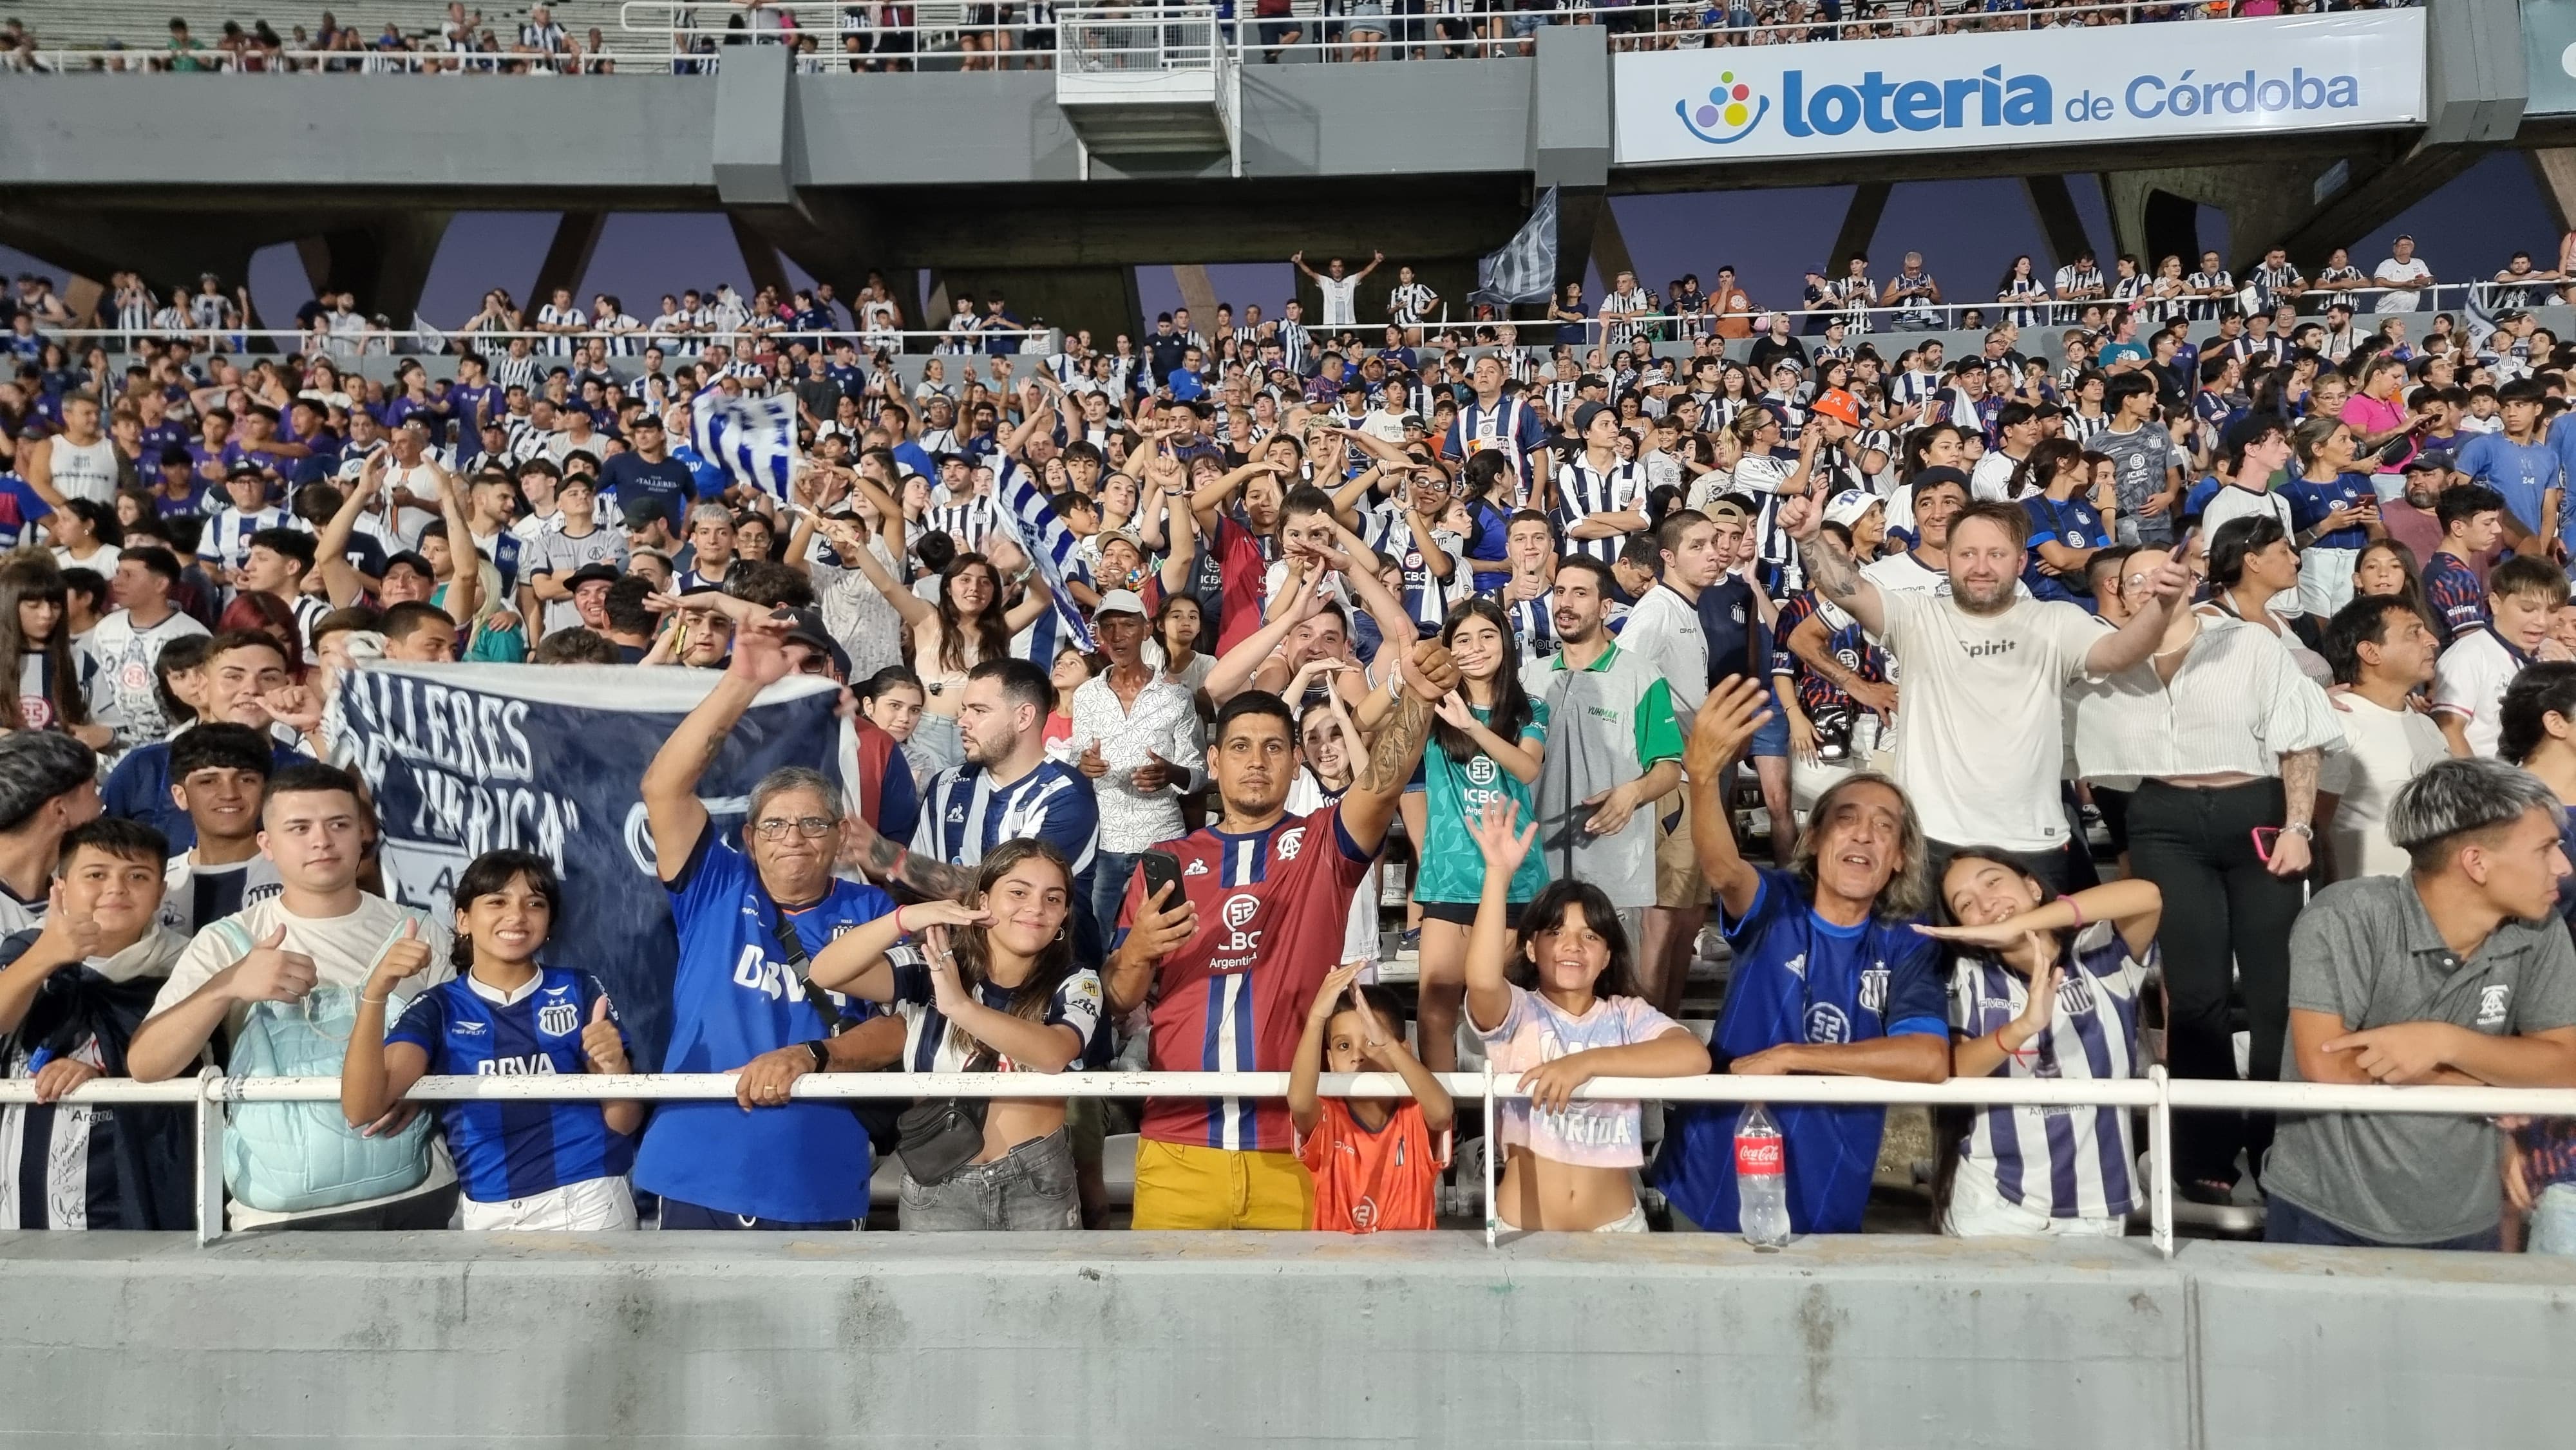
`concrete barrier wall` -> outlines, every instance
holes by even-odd
[[[2473,1447],[2564,1443],[2565,1373],[2576,1361],[2576,1263],[2194,1243],[2169,1265],[2140,1242],[1978,1244],[1897,1238],[1813,1240],[1771,1257],[1718,1238],[1532,1239],[1489,1252],[1475,1236],[821,1236],[250,1236],[203,1250],[177,1236],[0,1234],[0,1443],[50,1447],[489,1444],[558,1446],[1032,1444],[1117,1447],[1384,1444],[1488,1450],[1521,1445],[2132,1447]]]

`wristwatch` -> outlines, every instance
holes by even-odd
[[[813,1069],[817,1071],[827,1070],[828,1064],[828,1045],[823,1039],[807,1040],[802,1044],[812,1058]]]
[[[2313,842],[2314,832],[2312,825],[2304,822],[2286,825],[2282,828],[2284,833],[2296,836],[2304,840]]]

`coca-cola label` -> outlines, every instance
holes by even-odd
[[[1736,1168],[1739,1175],[1760,1176],[1777,1176],[1783,1173],[1785,1164],[1784,1139],[1777,1137],[1762,1138],[1738,1137],[1735,1141]]]

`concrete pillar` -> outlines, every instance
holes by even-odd
[[[1215,291],[1205,265],[1173,265],[1170,270],[1183,304],[1191,313],[1193,322],[1204,332],[1220,300]],[[1276,302],[1266,302],[1265,306],[1275,306]]]
[[[791,290],[777,247],[738,213],[728,213],[728,222],[755,293],[764,288],[772,290],[783,304]]]
[[[355,295],[360,313],[386,316],[396,327],[408,327],[417,311],[426,280],[453,213],[441,210],[390,212],[368,224],[296,239],[296,246],[309,281],[316,293],[347,291]]]
[[[749,205],[784,206],[795,200],[796,137],[790,95],[794,79],[792,49],[782,45],[727,46],[718,74],[712,145],[713,170],[720,200],[729,207]]]
[[[2077,255],[2092,248],[2064,175],[2052,174],[2024,177],[2026,198],[2040,227],[2055,266],[2070,265]]]
[[[1606,196],[1597,210],[1590,241],[1590,256],[1605,288],[1614,286],[1616,275],[1622,271],[1635,271],[1635,264],[1616,216],[1614,204]],[[1645,278],[1639,277],[1640,285],[1650,285]]]
[[[1856,186],[1827,262],[1829,276],[1838,278],[1844,275],[1848,258],[1855,254],[1866,255],[1882,217],[1892,189],[1891,183],[1865,182]]]
[[[1605,28],[1597,26],[1545,26],[1535,36],[1530,151],[1534,198],[1551,186],[1559,188],[1559,238],[1557,288],[1582,279],[1605,237],[1617,258],[1602,256],[1605,274],[1627,264],[1625,244],[1610,213],[1606,191],[1612,146],[1611,65]]]
[[[606,213],[595,209],[563,212],[524,304],[529,310],[548,301],[554,289],[577,289],[592,259],[605,224]]]
[[[2562,232],[2576,228],[2576,148],[2529,149],[2523,155],[2555,223]]]

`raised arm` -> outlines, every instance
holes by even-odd
[[[892,606],[908,627],[916,627],[937,618],[936,608],[896,580],[892,572],[867,544],[867,539],[854,522],[841,519],[820,519],[817,526],[832,542],[845,563],[857,568]]]
[[[1420,641],[1398,656],[1404,683],[1390,715],[1368,746],[1367,759],[1339,806],[1342,828],[1354,845],[1373,853],[1381,846],[1404,789],[1420,760],[1428,734],[1432,703],[1457,688],[1458,675],[1446,649],[1434,641]]]
[[[1535,841],[1537,822],[1521,827],[1516,803],[1497,792],[1466,820],[1485,867],[1481,898],[1468,940],[1464,969],[1466,984],[1465,1003],[1470,1024],[1481,1033],[1501,1026],[1512,1004],[1506,973],[1515,945],[1515,935],[1508,923],[1509,884]]]
[[[1810,582],[1821,597],[1830,599],[1856,619],[1873,637],[1884,632],[1885,608],[1877,587],[1861,573],[1847,546],[1822,533],[1821,511],[1811,496],[1785,498],[1779,506],[1778,522],[1797,542]]]
[[[2148,658],[2162,639],[2173,611],[2183,607],[2195,578],[2187,566],[2176,557],[2170,558],[2150,576],[2145,587],[2149,597],[2125,625],[2095,642],[2087,652],[2084,668],[2094,676],[2118,673]]]
[[[1347,962],[1328,973],[1315,995],[1294,1054],[1286,1099],[1296,1132],[1301,1137],[1312,1132],[1322,1117],[1319,1083],[1330,1019],[1354,1003],[1348,994],[1364,961]]]
[[[2161,918],[2162,901],[2160,888],[2139,878],[2125,878],[2068,894],[2006,920],[1982,926],[1932,926],[1917,923],[1915,930],[1927,936],[1972,947],[2000,949],[2016,944],[2028,932],[2069,932],[2088,922],[2111,922],[2133,958],[2141,958],[2154,942]]]
[[[789,669],[781,641],[786,622],[763,619],[738,624],[731,662],[707,695],[677,726],[654,756],[642,778],[640,793],[647,812],[661,881],[674,882],[708,826],[708,816],[695,788],[732,728],[764,687],[784,677]]]
[[[936,926],[983,925],[989,921],[989,914],[954,901],[941,899],[907,904],[887,914],[847,929],[810,960],[809,977],[817,986],[878,1002],[890,1001],[895,987],[886,954],[906,935]]]
[[[1192,511],[1185,507],[1171,507],[1173,495],[1158,491],[1153,496],[1153,507],[1159,520],[1168,519],[1170,533],[1157,576],[1167,598],[1191,593],[1197,553],[1197,521]]]
[[[1354,533],[1334,520],[1329,521],[1346,555],[1343,573],[1345,580],[1378,625],[1383,639],[1392,643],[1412,640],[1419,636],[1418,627],[1405,610],[1399,597],[1388,587],[1379,573],[1383,566],[1377,555]],[[1432,545],[1425,539],[1426,549]]]
[[[456,625],[470,637],[481,603],[480,557],[463,504],[462,490],[453,478],[434,461],[424,456],[424,465],[432,470],[446,529],[451,562],[451,577],[444,608]]]
[[[1291,562],[1283,585],[1270,602],[1270,618],[1259,630],[1239,641],[1218,658],[1202,685],[1210,700],[1220,705],[1247,687],[1298,624],[1311,617],[1321,605],[1311,569],[1303,563]]]
[[[326,525],[316,545],[316,556],[325,586],[326,596],[334,608],[346,608],[364,595],[363,580],[346,556],[358,521],[373,502],[381,486],[383,463],[388,454],[381,448],[369,454],[362,462],[360,473],[340,507]]]
[[[1756,732],[1770,717],[1763,681],[1737,676],[1713,688],[1703,700],[1685,750],[1685,766],[1691,797],[1692,839],[1701,874],[1719,898],[1727,917],[1740,917],[1752,907],[1760,887],[1759,872],[1742,858],[1735,840],[1732,813],[1726,809],[1721,787],[1726,767],[1742,755]]]

